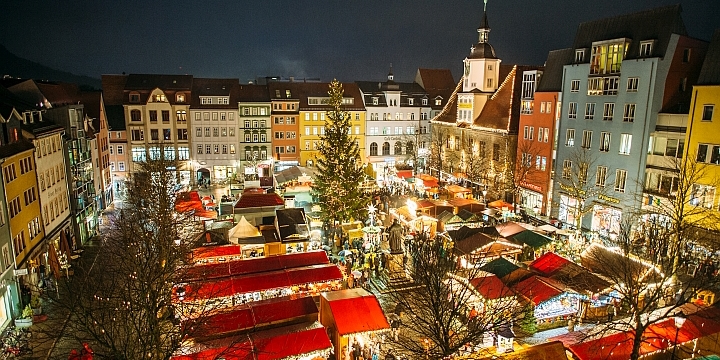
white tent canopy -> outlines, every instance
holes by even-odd
[[[248,222],[243,215],[240,220],[233,228],[229,230],[229,237],[231,242],[236,244],[239,243],[264,243],[264,238],[259,230],[254,226]]]

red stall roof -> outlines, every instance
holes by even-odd
[[[300,298],[283,297],[266,300],[240,305],[235,307],[231,310],[211,315],[204,319],[203,324],[194,324],[192,319],[183,324],[185,326],[195,326],[193,333],[197,339],[209,335],[213,335],[229,333],[275,323],[289,321],[293,319],[299,318],[319,313],[313,298],[309,296],[299,297]]]
[[[311,252],[297,253],[282,255],[278,255],[261,258],[242,259],[230,261],[214,263],[196,264],[188,269],[185,277],[187,281],[191,281],[257,273],[308,266],[314,265],[329,264],[329,259],[324,251],[313,251]]]
[[[328,293],[324,293],[323,296],[328,301],[339,335],[347,335],[362,332],[386,330],[390,328],[389,324],[380,305],[375,296],[362,289],[349,289]]]
[[[183,286],[186,291],[185,300],[189,301],[229,296],[239,294],[312,283],[316,283],[342,279],[342,274],[337,266],[333,264],[322,264],[297,268],[229,277],[217,280],[194,282]],[[176,292],[180,285],[175,287]]]
[[[193,250],[192,256],[195,261],[208,258],[221,257],[238,256],[242,254],[240,245],[221,245],[219,246],[213,246],[201,247]]]
[[[470,284],[474,286],[480,295],[482,295],[486,299],[490,299],[490,300],[513,296],[516,294],[510,289],[495,275],[488,275],[488,276],[477,278],[470,280]]]
[[[532,262],[529,266],[531,269],[539,273],[544,276],[550,276],[559,270],[564,266],[569,263],[571,263],[571,261],[560,256],[552,252],[547,252]]]
[[[325,328],[317,322],[309,324],[303,324],[286,326],[239,336],[228,337],[217,340],[197,344],[192,348],[185,351],[180,351],[178,355],[172,357],[171,360],[208,360],[221,358],[244,360],[275,360],[304,355],[319,351],[330,349],[332,345],[327,335]]]
[[[565,292],[562,285],[551,280],[540,276],[534,275],[513,286],[513,290],[523,295],[532,301],[536,305],[560,295]]]

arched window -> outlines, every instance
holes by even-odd
[[[142,121],[141,114],[140,110],[136,109],[133,110],[132,109],[130,113],[131,117],[131,121]]]
[[[383,144],[382,151],[382,155],[390,155],[390,146],[389,142],[384,142]]]
[[[407,144],[406,149],[406,153],[409,154],[413,154],[414,152],[414,143],[411,141],[410,140]]]
[[[377,156],[378,154],[378,147],[377,143],[374,142],[370,144],[370,156]]]
[[[394,146],[394,154],[397,155],[402,155],[402,143],[401,141],[397,141]]]

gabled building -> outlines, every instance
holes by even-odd
[[[108,124],[109,146],[109,165],[112,175],[111,179],[113,188],[114,198],[119,199],[124,189],[124,182],[129,172],[128,167],[130,163],[128,155],[128,140],[127,136],[123,103],[124,88],[127,78],[125,75],[102,75],[103,97],[106,111],[105,111]]]
[[[237,79],[224,79],[192,78],[192,101],[190,109],[191,126],[189,128],[193,131],[190,149],[194,149],[193,162],[193,176],[194,182],[202,177],[205,181],[216,182],[224,181],[235,176],[238,171],[240,157],[238,149],[238,102],[239,84]],[[183,134],[184,138],[187,139],[187,134]]]
[[[563,98],[558,136],[556,174],[561,174],[555,184],[553,198],[560,206],[552,213],[562,222],[588,229],[605,238],[614,238],[618,232],[622,214],[639,208],[645,175],[651,133],[656,129],[658,114],[675,112],[688,106],[692,85],[695,81],[699,64],[707,46],[705,42],[688,37],[682,17],[680,5],[674,5],[579,24],[573,47],[575,53],[573,63],[565,66],[562,86]],[[588,192],[588,198],[578,198],[571,184],[573,178],[581,180],[582,186],[593,186],[604,190]],[[579,209],[587,209],[591,204],[592,210],[581,214]]]
[[[79,95],[79,101],[84,105],[85,111],[85,115],[92,130],[91,153],[94,174],[93,175],[94,186],[96,193],[96,200],[99,212],[105,209],[113,202],[112,179],[110,164],[109,136],[106,110],[102,93],[99,90],[94,92],[81,92]]]
[[[247,84],[239,86],[238,103],[239,148],[240,172],[244,176],[240,178],[246,186],[251,183],[259,186],[260,177],[270,177],[270,165],[266,163],[273,158],[272,147],[271,114],[271,104],[267,85],[261,85]]]
[[[365,81],[357,81],[361,91],[367,115],[364,156],[367,162],[371,164],[380,179],[390,175],[396,164],[403,163],[410,165],[417,169],[424,167],[424,158],[419,156],[421,152],[426,152],[426,148],[418,145],[426,146],[429,140],[429,120],[432,110],[432,106],[435,102],[446,103],[447,99],[438,94],[432,99],[418,82],[396,82],[391,68],[386,81],[381,82]],[[443,72],[435,73],[430,68],[423,72],[418,71],[416,80],[426,81],[428,86],[442,86],[442,82],[447,74]],[[421,74],[425,75],[424,79]]]
[[[192,168],[190,162],[190,135],[188,129],[188,117],[192,95],[192,85],[193,77],[189,75],[167,75],[131,74],[129,75],[103,75],[104,80],[121,83],[122,79],[110,80],[111,77],[126,77],[123,91],[122,102],[124,110],[126,130],[129,137],[128,150],[131,156],[131,164],[127,165],[129,173],[133,171],[135,163],[149,159],[158,159],[161,155],[168,159],[177,159],[182,167],[178,171],[179,183],[190,184]]]
[[[521,102],[523,71],[540,71],[543,67],[508,65],[502,65],[489,41],[489,28],[486,11],[478,30],[479,42],[472,46],[470,54],[464,60],[464,74],[443,110],[431,120],[431,154],[429,160],[431,173],[447,179],[465,178],[475,189],[488,191],[488,197],[512,200],[512,193],[506,191],[512,175],[516,154]]]
[[[516,206],[522,208],[528,213],[539,215],[547,215],[552,203],[552,190],[554,155],[554,150],[556,146],[555,129],[559,116],[559,108],[562,98],[561,88],[562,84],[563,66],[570,63],[573,58],[573,49],[552,50],[548,55],[543,71],[534,70],[524,71],[522,85],[520,119],[519,129],[522,135],[519,135],[517,157],[515,162],[517,181],[519,189],[516,200]]]
[[[300,165],[311,167],[317,164],[318,149],[327,121],[327,112],[333,109],[328,105],[329,97],[330,83],[318,82],[311,82],[307,83],[293,83],[295,91],[297,91],[299,100],[299,121]],[[350,120],[349,135],[355,138],[362,157],[365,147],[364,141],[365,133],[365,111],[359,87],[354,83],[341,83],[344,92],[341,109],[349,114]]]
[[[272,154],[275,160],[275,170],[280,171],[288,167],[300,165],[300,144],[298,135],[299,131],[299,98],[297,92],[294,91],[296,84],[292,82],[271,81],[267,84],[272,107],[271,112],[271,127],[272,135],[271,139],[272,147]]]

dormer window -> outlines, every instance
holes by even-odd
[[[280,98],[281,96],[280,91],[281,90],[277,89],[276,88],[275,93],[276,98]]]
[[[227,97],[221,97],[218,99],[218,103],[220,104],[224,104],[225,105],[229,104],[229,98]]]
[[[201,104],[205,105],[208,104],[212,104],[212,98],[208,97],[200,97]]]
[[[575,54],[575,62],[577,63],[581,63],[585,61],[585,55],[586,49],[582,48],[584,49],[576,49]]]
[[[132,103],[139,103],[140,101],[140,94],[135,92],[136,93],[130,93],[129,97],[129,101]]]
[[[647,40],[649,41],[644,41],[640,43],[640,50],[639,57],[648,57],[652,55],[653,47],[654,40]]]
[[[167,102],[167,99],[165,95],[163,94],[155,94],[157,95],[153,95],[153,102]]]
[[[180,103],[184,103],[185,101],[185,94],[183,93],[177,93],[176,96],[176,102]]]
[[[435,105],[438,106],[442,105],[442,99],[441,97],[437,97],[436,99],[435,97]]]
[[[379,100],[378,97],[373,97],[372,99],[372,103],[373,105],[377,105],[379,104]]]
[[[291,98],[291,92],[288,88],[288,90],[285,90],[286,98]]]
[[[408,105],[412,106],[413,104],[414,106],[414,99],[410,98],[408,98]]]
[[[428,104],[428,100],[427,98],[423,98],[421,102],[422,105],[426,105]]]

